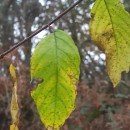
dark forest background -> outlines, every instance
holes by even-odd
[[[130,71],[127,75],[124,71],[122,74],[122,79],[120,83],[114,88],[108,76],[106,71],[105,60],[105,56],[96,46],[90,38],[89,31],[90,11],[92,7],[94,0],[83,0],[82,2],[66,15],[52,25],[53,29],[61,29],[69,33],[72,37],[79,50],[81,58],[81,72],[78,86],[77,87],[77,93],[76,108],[75,110],[66,121],[61,129],[64,130],[130,130]],[[49,29],[47,29],[38,35],[29,40],[29,41],[0,60],[0,130],[9,130],[9,126],[11,123],[10,108],[10,104],[12,89],[13,84],[9,72],[9,66],[11,62],[16,66],[17,70],[18,90],[18,94],[20,110],[20,115],[19,130],[45,130],[44,126],[41,122],[34,103],[30,95],[30,92],[33,88],[33,84],[30,84],[30,58],[34,50],[34,47],[39,40],[46,35],[49,34]],[[0,53],[5,51],[34,32],[37,29],[45,25],[52,20],[76,1],[76,0],[32,0],[0,0]],[[124,0],[123,3],[127,11],[130,12],[130,0]]]

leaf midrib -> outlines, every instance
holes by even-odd
[[[115,31],[113,23],[112,17],[107,4],[106,1],[107,0],[104,0],[105,5],[109,15],[112,27],[115,40],[116,45],[115,43],[116,47],[116,51],[117,49],[116,54],[118,58],[118,43],[117,45],[118,42]]]
[[[53,126],[55,123],[55,117],[56,113],[57,99],[57,91],[58,77],[58,60],[57,47],[58,49],[57,44],[56,35],[54,31],[54,35],[55,47],[55,60],[56,74],[56,78],[55,91],[55,106],[54,111],[55,109],[54,114],[54,123]]]

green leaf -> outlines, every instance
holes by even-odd
[[[120,2],[119,0],[96,0],[96,1],[92,9],[91,14],[92,18],[90,24],[90,33],[92,38],[100,49],[105,52],[106,56],[106,60],[107,70],[110,77],[115,87],[117,85],[121,78],[121,72],[123,71],[127,71],[129,70],[130,62],[130,15],[125,11],[123,6]]]
[[[58,30],[53,33],[47,36],[43,39],[41,41],[36,47],[33,55],[31,61],[31,77],[34,78],[43,79],[43,82],[38,85],[38,86],[31,94],[35,102],[42,121],[48,129],[59,129],[59,127],[63,124],[70,114],[74,109],[75,105],[76,91],[76,85],[79,75],[79,69],[80,59],[79,55],[78,50],[70,36],[68,35],[64,32],[60,30]]]

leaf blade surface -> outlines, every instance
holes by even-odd
[[[128,12],[125,11],[123,6],[120,2],[119,0],[96,0],[96,1],[91,11],[91,14],[92,18],[90,24],[90,31],[92,38],[100,49],[105,52],[106,56],[106,60],[107,70],[108,74],[114,85],[115,86],[117,85],[121,78],[121,72],[123,71],[127,71],[129,70],[130,62],[130,17],[128,13]]]
[[[70,114],[74,109],[75,100],[76,94],[76,86],[75,88],[79,75],[79,69],[80,59],[78,51],[73,41],[70,36],[69,36],[64,32],[60,30],[57,30],[57,31],[53,33],[41,40],[41,41],[37,46],[31,60],[31,76],[36,78],[40,78],[44,80],[31,94],[35,102],[42,121],[48,129],[50,128],[59,129],[59,128],[64,122],[68,117]]]

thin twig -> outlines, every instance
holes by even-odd
[[[27,37],[23,40],[18,43],[11,48],[1,54],[0,55],[0,59],[5,58],[3,57],[12,51],[17,48],[21,45],[25,43],[27,42],[25,41],[27,41],[31,38],[39,33],[44,30],[49,26],[54,23],[66,14],[71,10],[83,0],[79,0],[71,6],[63,12],[57,17],[53,20],[41,28],[37,30],[29,36]]]

